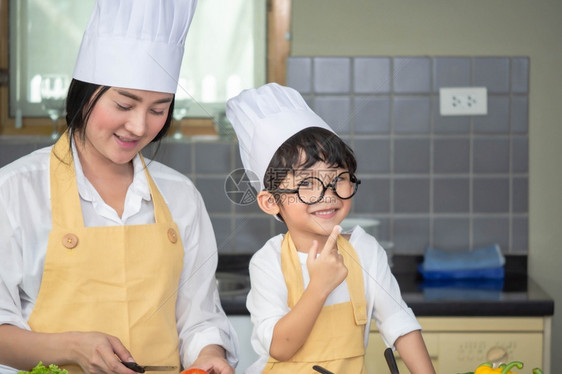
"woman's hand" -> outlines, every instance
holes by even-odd
[[[123,365],[120,361],[133,361],[131,354],[118,338],[99,332],[79,332],[45,333],[31,331],[10,325],[0,325],[0,362],[6,365],[24,370],[31,370],[39,361],[61,365],[73,364],[78,365],[87,373],[103,374],[107,373],[128,374],[134,374],[134,372]]]
[[[206,371],[210,374],[235,374],[234,368],[231,367],[225,357],[225,350],[221,346],[215,345],[210,345],[203,348],[199,354],[198,358],[194,361],[190,368],[197,368],[202,369]]]
[[[344,281],[349,271],[344,264],[343,257],[338,251],[337,244],[337,238],[341,231],[341,226],[335,226],[328,238],[322,250],[318,253],[318,242],[314,241],[312,246],[309,251],[307,261],[307,266],[310,278],[309,287],[313,288],[327,297],[336,287]]]
[[[131,374],[135,372],[125,367],[120,361],[134,362],[132,355],[117,337],[98,332],[70,332],[69,335],[70,347],[77,364],[82,368],[84,372],[96,374],[114,373],[125,374]]]

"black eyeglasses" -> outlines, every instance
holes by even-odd
[[[278,189],[273,192],[289,194],[297,194],[299,200],[305,204],[310,205],[316,204],[323,199],[324,195],[328,188],[331,188],[335,195],[341,199],[349,199],[354,196],[361,181],[357,179],[355,175],[348,171],[338,174],[329,184],[325,184],[320,178],[311,176],[306,178],[299,182],[296,189]]]

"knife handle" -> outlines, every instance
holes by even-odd
[[[392,348],[387,348],[384,352],[384,356],[390,369],[391,373],[392,374],[399,374],[399,371],[397,365]]]
[[[144,373],[145,371],[143,367],[139,365],[135,362],[123,362],[122,360],[122,364],[128,368],[138,373]]]
[[[320,366],[314,364],[313,369],[316,371],[323,374],[335,374],[330,371]]]

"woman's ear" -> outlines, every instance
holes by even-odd
[[[260,191],[257,196],[257,202],[262,211],[268,214],[272,215],[276,215],[280,212],[279,206],[276,201],[275,196],[271,192],[265,191]]]

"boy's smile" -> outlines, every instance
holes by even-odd
[[[328,209],[326,210],[321,210],[311,213],[314,215],[320,218],[324,218],[326,219],[331,218],[335,215],[336,211],[335,209]]]
[[[279,212],[283,218],[299,251],[308,252],[313,239],[317,240],[322,247],[335,225],[339,225],[348,214],[351,207],[351,199],[341,199],[334,192],[332,188],[326,188],[323,197],[315,204],[306,204],[294,194],[281,194],[278,206]],[[318,162],[309,168],[287,176],[281,185],[281,189],[295,189],[305,178],[316,177],[325,185],[333,182],[337,176],[347,171],[340,168],[335,168],[323,162]],[[301,192],[301,196],[307,193]]]

